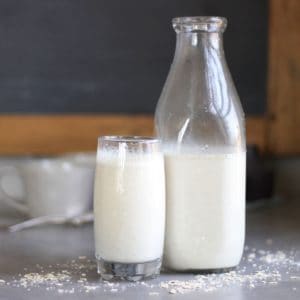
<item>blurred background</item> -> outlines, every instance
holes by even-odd
[[[0,74],[1,86],[0,95],[1,103],[0,112],[5,113],[99,113],[104,112],[153,113],[172,60],[175,48],[175,34],[171,25],[172,18],[177,16],[198,15],[219,15],[228,17],[229,25],[225,35],[225,50],[230,68],[242,100],[245,111],[249,114],[262,115],[266,110],[266,91],[268,24],[268,0],[243,1],[233,0],[222,1],[216,0],[181,0],[145,1],[131,0],[127,1],[71,0],[26,0],[21,2],[14,0],[5,0],[0,3],[1,19],[1,45],[0,49],[1,67]]]
[[[54,155],[71,152],[92,151],[96,150],[96,137],[103,134],[124,134],[153,135],[153,113],[173,57],[175,44],[175,34],[171,25],[171,19],[177,16],[200,15],[219,15],[228,18],[228,27],[224,35],[226,57],[246,114],[248,150],[247,199],[252,200],[271,197],[275,194],[299,194],[298,179],[300,175],[300,123],[300,37],[300,0],[184,0],[139,1],[135,0],[120,1],[84,0],[1,0],[0,5],[0,154],[5,162],[13,157]]]

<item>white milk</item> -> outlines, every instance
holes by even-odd
[[[165,221],[165,180],[163,154],[155,153],[157,154],[145,154],[139,156],[135,154],[127,154],[125,160],[121,161],[113,154],[108,154],[101,158],[98,157],[95,184],[94,206],[95,222],[94,226],[95,234],[96,256],[110,262],[129,263],[138,263],[151,261],[162,257],[164,239]]]
[[[242,255],[245,235],[245,152],[232,154],[216,154],[166,155],[165,160],[167,184],[167,213],[165,255],[165,263],[167,267],[179,270],[196,269],[211,269],[232,267],[238,265]]]

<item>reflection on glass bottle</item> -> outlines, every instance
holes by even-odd
[[[245,226],[245,136],[243,111],[225,59],[222,41],[222,35],[226,27],[227,22],[225,18],[217,17],[185,17],[173,19],[173,26],[177,34],[176,51],[170,71],[156,109],[155,120],[157,134],[162,139],[165,155],[167,187],[167,225],[165,251],[165,263],[168,268],[180,270],[211,270],[231,268],[239,264],[243,250]]]

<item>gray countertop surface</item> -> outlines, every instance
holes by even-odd
[[[139,283],[112,283],[102,282],[97,274],[94,259],[93,231],[91,225],[86,225],[79,227],[57,225],[34,228],[14,233],[8,233],[5,229],[0,230],[0,299],[76,299],[122,299],[126,300],[145,299],[261,299],[300,299],[300,201],[284,200],[267,203],[259,207],[251,207],[247,212],[247,228],[246,247],[243,259],[236,272],[224,275],[211,275],[196,277],[192,274],[163,273],[159,278]],[[175,282],[170,284],[169,280],[180,280],[179,285]],[[185,288],[184,293],[182,287],[184,281]],[[199,289],[195,290],[195,282]]]

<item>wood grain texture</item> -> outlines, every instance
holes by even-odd
[[[97,144],[97,137],[101,135],[153,135],[154,131],[152,115],[78,115],[2,115],[0,117],[0,155],[53,155],[66,152],[87,151],[95,151]],[[249,118],[247,121],[247,133],[248,143],[253,144],[258,144],[262,150],[265,146],[265,122],[263,118]]]
[[[268,108],[269,114],[267,146],[269,152],[275,155],[293,155],[300,154],[300,0],[270,0],[270,15],[269,38],[268,102]]]
[[[261,152],[264,153],[266,152],[266,147],[267,137],[266,139],[267,131],[266,133],[267,127],[267,118],[263,116],[257,117],[252,116],[247,118],[246,119],[246,130],[247,144],[250,145],[257,145]]]

